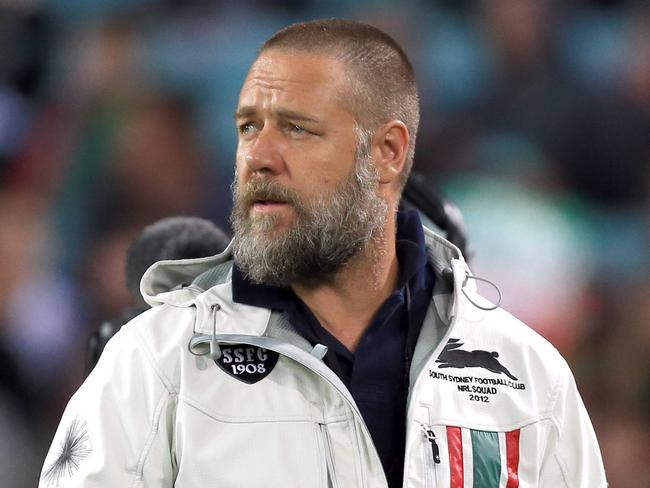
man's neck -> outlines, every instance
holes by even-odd
[[[395,228],[394,223],[385,229],[385,235],[372,241],[364,252],[335,276],[331,282],[314,287],[292,286],[293,291],[306,304],[323,327],[333,335],[351,351],[355,351],[363,334],[370,324],[376,312],[397,286],[399,273],[399,267],[396,255]]]

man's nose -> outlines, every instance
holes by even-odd
[[[250,146],[245,156],[245,162],[249,170],[253,173],[264,173],[277,174],[281,172],[284,166],[282,142],[277,132],[272,127],[264,126]]]

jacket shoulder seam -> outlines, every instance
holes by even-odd
[[[150,348],[140,333],[134,327],[133,333],[141,348],[147,361],[153,370],[168,394],[173,395],[177,395],[178,392],[169,378],[168,379],[159,366]]]
[[[559,437],[562,430],[561,420],[555,416],[554,412],[555,408],[561,396],[562,387],[567,374],[567,368],[566,363],[562,359],[562,368],[558,373],[553,386],[551,390],[545,411],[545,417],[550,420],[555,428],[555,434]]]

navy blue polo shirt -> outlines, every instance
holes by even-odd
[[[416,341],[430,301],[435,275],[427,261],[422,227],[417,211],[397,213],[396,253],[399,264],[398,286],[376,312],[369,326],[362,336],[355,352],[350,351],[321,325],[311,311],[290,289],[256,284],[248,280],[235,264],[232,272],[233,298],[235,302],[282,311],[295,329],[313,345],[320,343],[329,346],[325,361],[349,389],[369,429],[391,488],[402,486],[406,421],[406,403],[408,391],[408,373]]]

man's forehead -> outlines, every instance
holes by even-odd
[[[254,82],[270,82],[301,83],[315,85],[337,86],[347,80],[345,69],[342,61],[330,55],[297,51],[276,50],[272,49],[261,53],[252,65],[245,80],[244,85]]]

